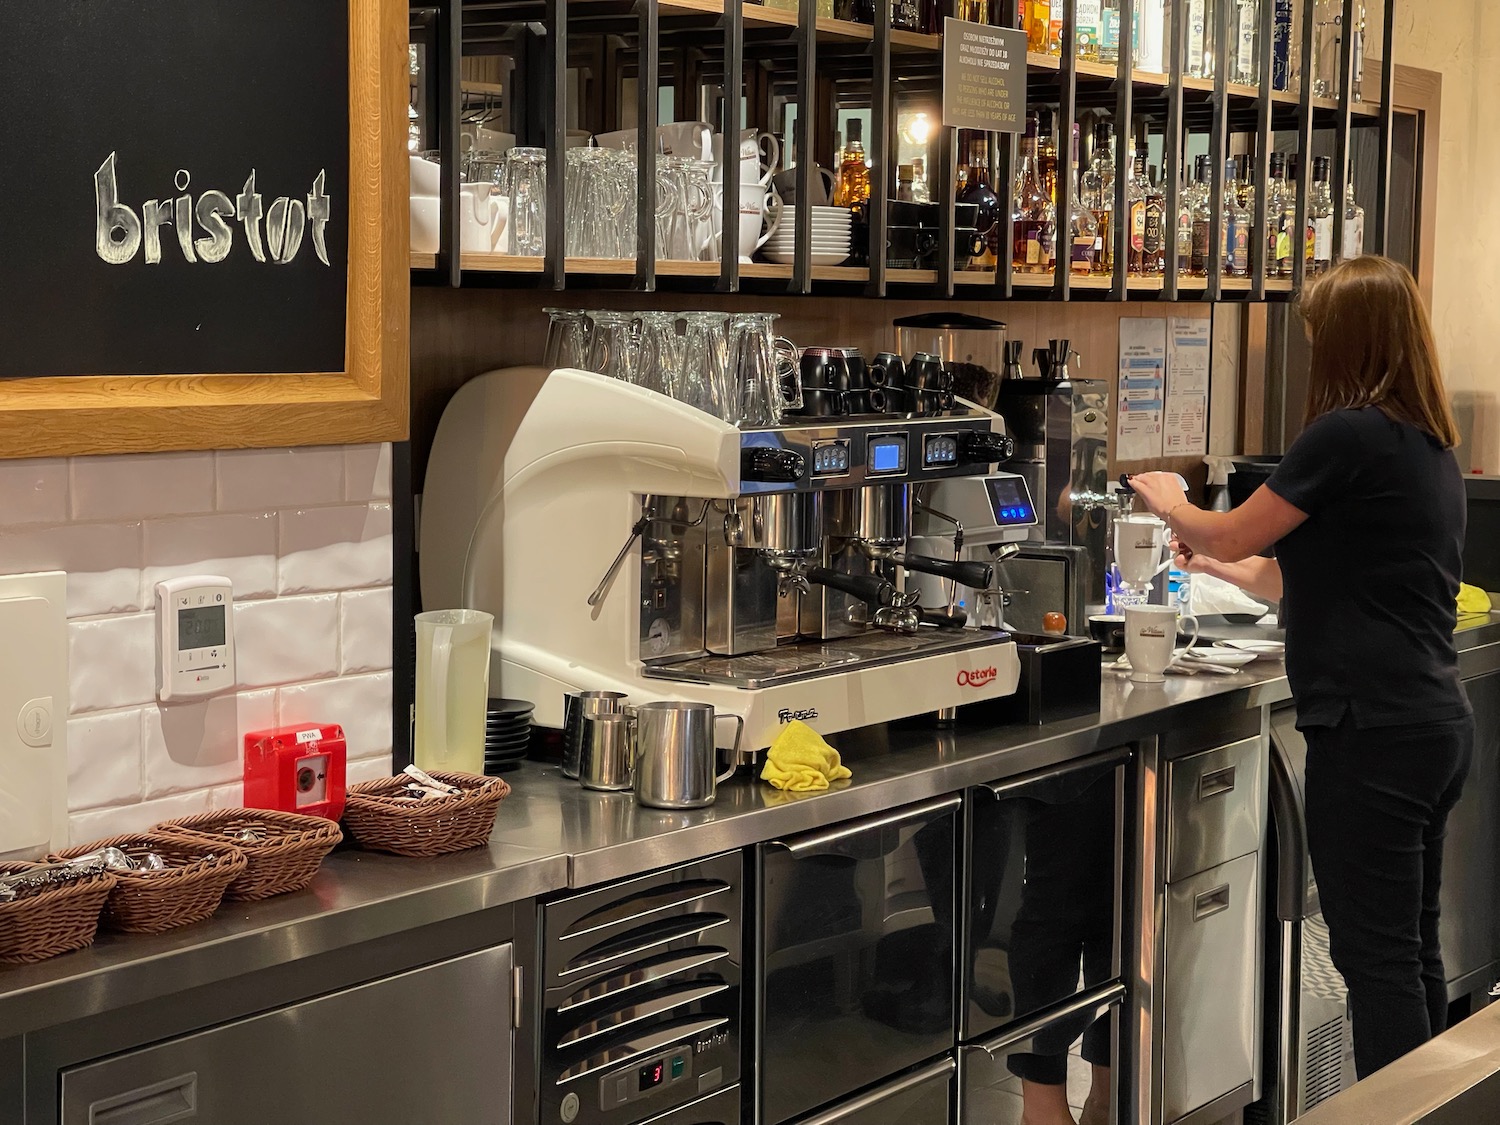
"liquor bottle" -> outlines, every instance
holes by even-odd
[[[919,157],[914,159],[913,164],[912,201],[918,203],[931,203],[931,196],[929,184],[925,172],[925,158]]]
[[[1129,257],[1127,264],[1127,273],[1133,276],[1146,276],[1146,255],[1145,250],[1147,197],[1149,193],[1149,186],[1146,180],[1146,157],[1144,151],[1132,155],[1130,176],[1126,189]]]
[[[1187,0],[1187,18],[1184,69],[1189,76],[1202,79],[1211,79],[1214,74],[1213,52],[1215,7],[1214,0]]]
[[[1236,0],[1236,7],[1231,32],[1233,41],[1229,48],[1232,61],[1229,74],[1229,81],[1242,85],[1259,86],[1258,50],[1259,0]]]
[[[1042,106],[1038,108],[1037,159],[1037,170],[1043,189],[1051,200],[1055,203],[1057,197],[1058,147],[1053,125],[1053,112],[1048,106]]]
[[[971,258],[966,268],[972,270],[993,270],[996,265],[1001,212],[1000,200],[990,185],[988,136],[982,133],[968,134],[967,173],[956,192],[956,202],[977,206],[976,229],[985,236],[985,249]]]
[[[868,202],[870,195],[870,176],[862,141],[862,120],[853,117],[848,123],[848,141],[841,154],[835,196],[833,202],[835,206],[852,208]]]
[[[1120,22],[1119,0],[1102,0],[1100,28],[1099,62],[1104,63],[1117,63],[1119,58]]]
[[[1235,173],[1234,177],[1237,187],[1237,200],[1240,206],[1253,215],[1255,204],[1254,159],[1251,154],[1241,154],[1234,158]]]
[[[1342,0],[1314,0],[1314,57],[1312,61],[1313,81],[1313,95],[1324,98],[1335,98],[1339,97],[1340,81],[1338,72],[1342,26]]]
[[[1292,269],[1292,232],[1295,220],[1295,194],[1286,178],[1286,155],[1274,151],[1269,158],[1269,174],[1267,188],[1267,237],[1265,271],[1267,277],[1290,277]]]
[[[904,202],[915,202],[914,191],[914,182],[915,172],[912,164],[901,164],[898,168],[898,176],[895,199]]]
[[[1023,25],[1027,35],[1027,48],[1029,53],[1046,54],[1051,18],[1051,0],[1023,0],[1024,8]]]
[[[1353,101],[1362,101],[1362,77],[1366,24],[1365,4],[1360,0],[1356,0],[1354,7],[1352,50],[1354,56],[1351,95]]]
[[[1272,89],[1279,92],[1286,92],[1292,90],[1293,62],[1293,0],[1274,0],[1272,48]]]
[[[1193,239],[1193,208],[1195,184],[1190,176],[1185,176],[1180,189],[1176,227],[1175,250],[1176,257],[1174,269],[1179,276],[1188,274],[1191,270]]]
[[[1075,122],[1072,128],[1071,160],[1068,175],[1078,177],[1074,180],[1075,188],[1071,195],[1069,210],[1069,223],[1070,245],[1069,269],[1072,274],[1083,276],[1098,272],[1098,257],[1100,252],[1099,227],[1092,211],[1083,199],[1082,180],[1079,167],[1079,127]]]
[[[889,0],[891,7],[891,28],[916,32],[922,31],[925,25],[925,17],[923,0]]]
[[[970,22],[989,25],[992,21],[992,8],[990,0],[953,0],[952,8],[954,18]]]
[[[1158,277],[1164,275],[1167,257],[1169,229],[1165,205],[1165,193],[1153,167],[1147,178],[1147,189],[1145,217],[1143,271],[1146,276]]]
[[[1195,182],[1191,190],[1192,200],[1192,245],[1189,272],[1196,277],[1207,277],[1209,273],[1212,239],[1212,202],[1210,190],[1211,156],[1199,155],[1195,162]]]
[[[1065,0],[1050,0],[1047,54],[1059,58],[1061,54],[1061,42],[1065,18]]]
[[[1365,216],[1365,210],[1357,203],[1354,184],[1351,178],[1346,186],[1342,254],[1343,261],[1363,255]]]
[[[1051,272],[1055,253],[1056,213],[1054,205],[1042,186],[1037,167],[1037,135],[1028,121],[1028,132],[1022,141],[1021,172],[1021,185],[1017,195],[1016,221],[1014,230],[1013,269],[1017,272],[1036,274]]]
[[[1333,256],[1333,206],[1330,181],[1331,161],[1329,157],[1314,157],[1313,162],[1313,182],[1308,205],[1308,233],[1307,237],[1308,273],[1321,274],[1331,268]]]
[[[1230,277],[1241,278],[1249,276],[1249,246],[1253,223],[1252,215],[1239,203],[1239,188],[1236,162],[1232,160],[1226,163],[1225,174],[1222,224],[1223,234],[1223,274]]]
[[[1076,57],[1081,60],[1095,62],[1100,61],[1102,7],[1101,0],[1077,0],[1075,19],[1075,43]]]
[[[1137,0],[1134,13],[1135,19],[1132,31],[1133,37],[1133,60],[1136,69],[1154,73],[1165,72],[1164,59],[1165,0]]]
[[[1114,202],[1114,163],[1111,149],[1113,134],[1109,124],[1103,122],[1095,124],[1091,162],[1082,177],[1080,195],[1095,220],[1097,251],[1093,267],[1096,273],[1110,273],[1113,265],[1112,217]]]

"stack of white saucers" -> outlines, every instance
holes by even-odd
[[[846,207],[814,206],[811,210],[812,232],[812,266],[832,266],[841,264],[850,256],[851,244],[852,213]],[[788,206],[783,209],[778,227],[764,246],[764,255],[769,261],[779,264],[792,264],[794,260],[797,234],[797,216],[795,207]]]

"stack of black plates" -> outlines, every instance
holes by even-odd
[[[527,757],[531,733],[531,718],[535,705],[526,701],[496,698],[489,698],[485,736],[485,774],[491,776],[514,767]]]

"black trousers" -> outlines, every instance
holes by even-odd
[[[1474,733],[1473,717],[1432,724],[1358,729],[1348,714],[1339,726],[1307,728],[1306,819],[1311,859],[1329,932],[1331,958],[1349,988],[1357,1072],[1362,1079],[1446,1029],[1447,998],[1438,929],[1443,844],[1447,817],[1460,795],[1472,756]]]

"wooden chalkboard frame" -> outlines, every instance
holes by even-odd
[[[407,125],[408,77],[408,6],[395,0],[349,0],[350,225],[344,370],[306,373],[25,377],[0,381],[0,458],[397,441],[406,439],[408,422],[409,268]]]

